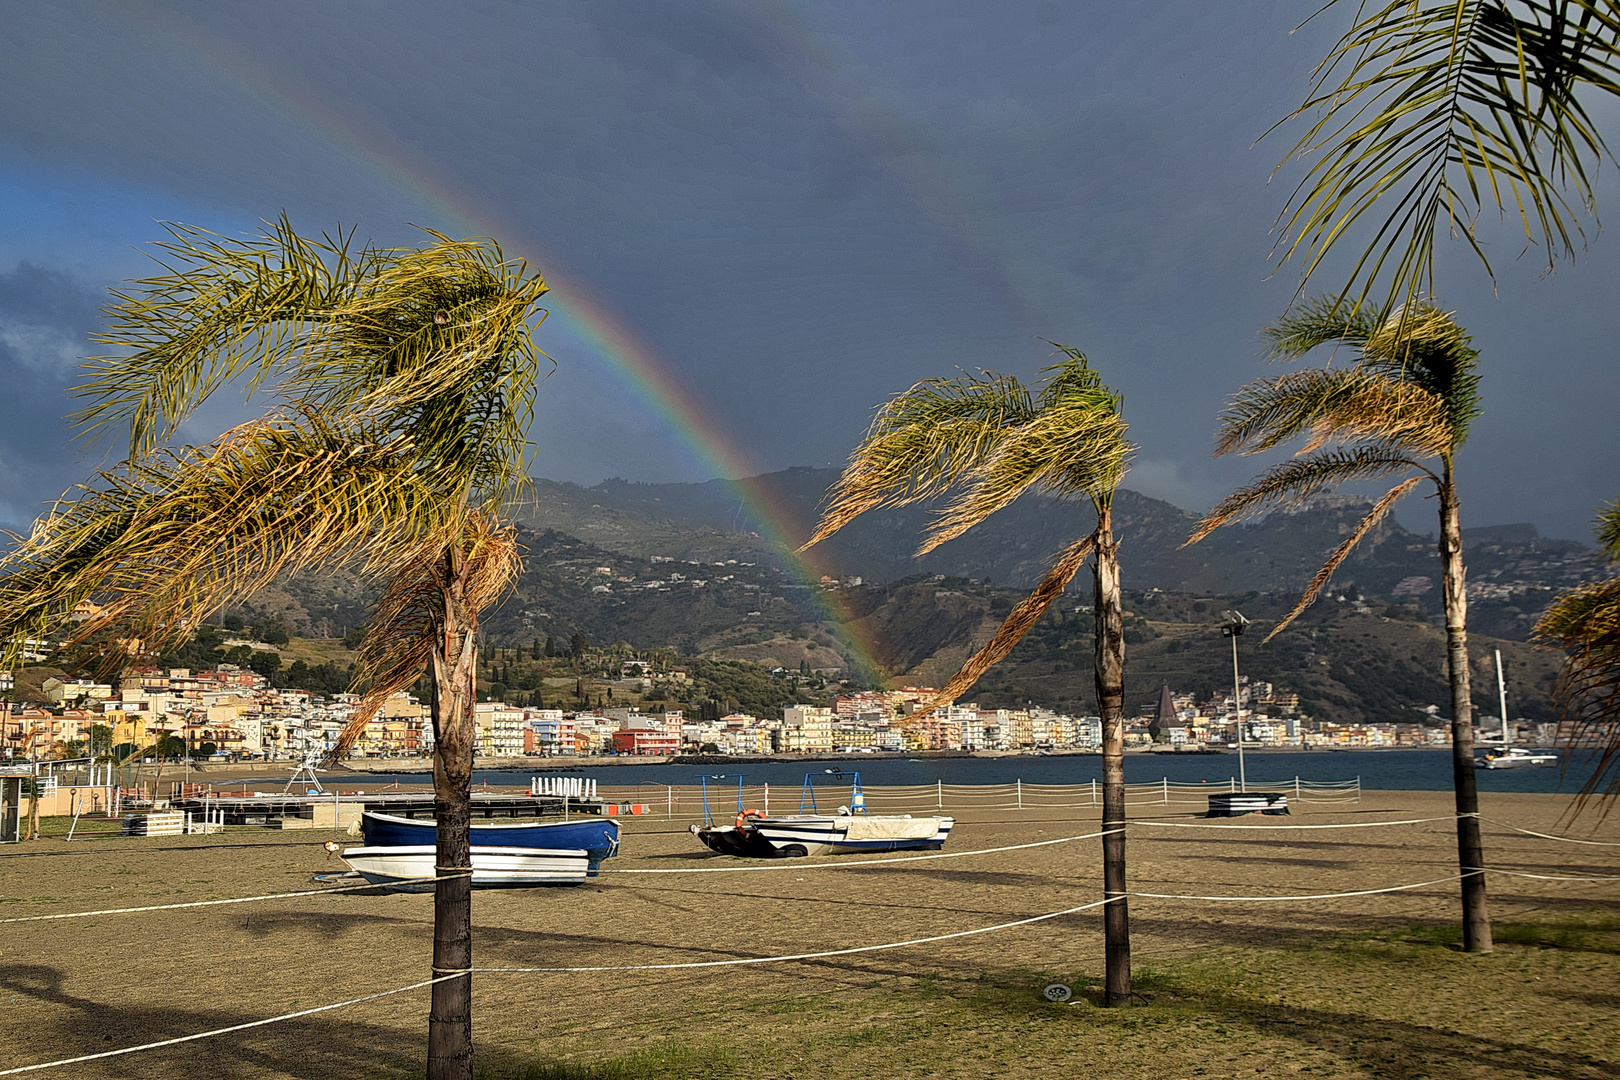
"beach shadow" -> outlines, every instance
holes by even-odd
[[[270,1073],[310,1080],[419,1075],[425,1055],[427,987],[410,993],[425,1015],[419,1032],[365,1022],[364,1005],[77,1065],[55,1075],[82,1077],[156,1076],[198,1078]],[[63,972],[47,965],[0,965],[0,987],[9,995],[28,998],[69,1010],[28,1029],[9,1033],[0,1063],[13,1067],[108,1051],[265,1019],[264,1014],[247,1014],[223,1008],[192,1008],[179,1003],[175,996],[154,994],[151,1006],[113,1005],[67,992]]]

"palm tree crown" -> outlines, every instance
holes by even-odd
[[[1449,486],[1452,459],[1480,412],[1476,350],[1451,316],[1428,304],[1381,319],[1365,310],[1347,316],[1327,297],[1305,301],[1266,332],[1274,358],[1295,360],[1325,344],[1343,344],[1358,350],[1353,364],[1302,369],[1252,383],[1239,391],[1221,417],[1215,453],[1257,454],[1303,439],[1299,456],[1269,469],[1249,485],[1229,495],[1203,518],[1187,543],[1195,543],[1220,526],[1295,504],[1345,483],[1407,474],[1379,500],[1312,580],[1297,605],[1270,633],[1274,637],[1304,610],[1356,546],[1391,510],[1396,502],[1425,479]]]
[[[1060,497],[1089,501],[1100,515],[1108,510],[1135,447],[1126,439],[1121,394],[1104,384],[1079,350],[1057,345],[1068,359],[1044,370],[1047,376],[1036,391],[1009,374],[923,380],[881,407],[866,436],[829,495],[828,506],[806,548],[829,537],[868,510],[936,500],[954,491],[956,495],[936,516],[916,554],[921,555],[961,535],[1032,488]],[[939,692],[937,703],[956,699],[1010,651],[1061,594],[1096,545],[1091,533],[1068,547],[1036,589],[1006,619],[997,635]]]

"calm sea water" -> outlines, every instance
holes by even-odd
[[[588,776],[604,786],[696,784],[700,775],[745,773],[747,784],[800,785],[806,772],[858,771],[865,785],[974,784],[1075,784],[1101,780],[1101,758],[1093,756],[1020,757],[895,760],[788,761],[726,765],[612,765],[596,759],[568,768],[557,759],[537,760],[533,772]],[[1244,758],[1250,787],[1293,782],[1294,777],[1321,782],[1360,779],[1363,788],[1379,790],[1450,790],[1453,785],[1449,750],[1245,752]],[[1234,752],[1215,755],[1130,754],[1126,759],[1127,783],[1157,782],[1226,784],[1238,774],[1238,758]],[[1593,763],[1580,755],[1567,772],[1559,768],[1476,771],[1479,789],[1485,792],[1575,792],[1583,785]],[[422,774],[367,774],[332,778],[343,783],[425,782]],[[474,773],[474,783],[508,786],[525,782],[523,772],[482,771]]]

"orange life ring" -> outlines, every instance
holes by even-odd
[[[735,825],[738,830],[745,828],[750,818],[762,818],[766,816],[762,811],[752,808],[748,808],[741,811],[737,816],[735,820]]]

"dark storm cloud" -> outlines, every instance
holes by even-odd
[[[84,465],[67,446],[68,426],[64,418],[71,406],[65,390],[73,380],[75,365],[87,349],[87,335],[96,325],[102,292],[61,273],[25,263],[8,272],[0,272],[0,385],[6,389],[0,395],[0,526],[22,529],[42,508],[42,501],[60,494],[83,476]]]
[[[0,41],[0,150],[41,185],[68,167],[127,184],[132,221],[151,189],[196,206],[196,217],[233,231],[286,208],[305,229],[349,221],[384,243],[410,240],[404,221],[459,230],[458,210],[557,277],[559,303],[583,288],[617,314],[762,469],[842,461],[878,402],[918,379],[984,365],[1029,376],[1050,358],[1038,335],[1083,347],[1122,390],[1142,451],[1131,484],[1190,506],[1208,505],[1253,465],[1208,459],[1213,416],[1234,387],[1263,373],[1257,330],[1288,303],[1292,276],[1268,280],[1269,230],[1284,193],[1266,180],[1286,142],[1250,144],[1300,97],[1335,28],[1321,20],[1292,35],[1309,4],[961,3],[395,3],[380,7],[291,0],[273,5],[159,4],[138,7],[67,3],[14,9]],[[1581,534],[1592,504],[1620,489],[1615,435],[1602,403],[1612,400],[1615,260],[1601,239],[1591,258],[1544,282],[1508,263],[1500,299],[1460,264],[1442,289],[1487,353],[1487,409],[1464,462],[1474,521],[1535,520],[1559,535]],[[537,471],[562,478],[703,479],[657,411],[558,328],[540,332],[561,367],[541,390]],[[21,252],[40,265],[59,265],[48,243]],[[126,243],[155,238],[144,224]]]

